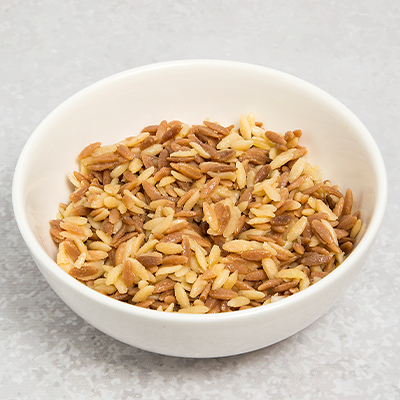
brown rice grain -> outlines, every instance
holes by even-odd
[[[344,201],[342,213],[345,215],[351,214],[351,212],[353,204],[353,194],[351,190],[347,188],[346,193],[344,199]]]
[[[215,299],[224,300],[229,300],[238,296],[237,292],[234,291],[234,290],[219,288],[215,289],[211,289],[209,293],[209,296]]]

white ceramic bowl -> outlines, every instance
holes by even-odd
[[[157,64],[134,69],[105,79],[77,93],[54,110],[38,127],[30,137],[19,158],[13,182],[13,203],[15,215],[21,233],[39,269],[53,289],[67,305],[90,324],[118,340],[148,351],[183,357],[213,357],[233,355],[258,349],[285,339],[306,327],[328,311],[353,281],[362,268],[377,234],[383,217],[387,194],[387,182],[384,164],[378,148],[367,129],[345,106],[323,91],[295,77],[264,67],[225,61],[195,60]],[[56,247],[49,235],[49,220],[55,217],[59,202],[66,201],[70,192],[66,173],[77,169],[76,156],[87,144],[96,141],[110,144],[137,133],[146,125],[159,123],[163,119],[179,119],[189,124],[199,124],[207,117],[225,125],[238,124],[239,116],[251,112],[269,129],[280,131],[303,129],[302,144],[309,148],[308,159],[311,164],[318,164],[326,177],[343,189],[351,188],[355,195],[355,203],[368,227],[360,243],[340,267],[315,285],[284,300],[255,309],[215,315],[188,315],[165,313],[140,308],[111,299],[84,286],[59,268],[55,263]]]

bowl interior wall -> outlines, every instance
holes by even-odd
[[[34,151],[24,162],[27,173],[24,177],[24,193],[26,200],[26,213],[31,227],[41,246],[51,257],[55,257],[56,248],[48,233],[48,221],[55,217],[59,202],[67,202],[72,188],[66,174],[78,168],[76,158],[83,147],[92,142],[100,141],[104,144],[111,144],[130,136],[137,135],[144,126],[158,123],[164,119],[170,120],[178,119],[189,124],[200,124],[206,117],[225,125],[238,124],[240,115],[252,112],[258,121],[262,121],[267,129],[283,132],[295,129],[303,129],[301,144],[309,149],[308,161],[320,166],[324,177],[344,190],[349,187],[353,189],[356,206],[361,209],[363,217],[367,223],[372,214],[376,200],[375,195],[378,179],[375,175],[368,147],[361,136],[352,134],[359,126],[334,99],[314,87],[287,75],[256,67],[239,65],[228,68],[217,63],[213,65],[196,65],[174,66],[123,73],[87,88],[57,108],[37,129],[37,134],[30,144]]]

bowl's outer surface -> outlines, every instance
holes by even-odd
[[[364,125],[342,104],[318,88],[292,76],[260,66],[224,61],[202,60],[190,60],[158,64],[135,69],[110,77],[87,88],[67,100],[49,115],[34,132],[23,149],[15,171],[13,186],[13,200],[15,216],[22,235],[40,270],[53,289],[77,314],[102,331],[126,343],[151,351],[170,355],[190,357],[213,357],[237,354],[261,348],[288,337],[307,326],[327,311],[350,284],[363,265],[380,226],[385,207],[387,194],[386,172],[378,148]],[[48,221],[55,217],[59,203],[67,201],[71,189],[66,175],[77,168],[76,157],[82,148],[94,141],[110,144],[139,133],[144,126],[158,123],[162,120],[178,119],[190,124],[200,124],[206,117],[225,125],[238,124],[239,116],[250,112],[269,129],[280,131],[303,129],[301,144],[309,149],[308,159],[311,163],[320,165],[323,175],[344,190],[349,187],[353,190],[356,206],[369,226],[363,239],[343,265],[316,285],[292,297],[266,307],[222,315],[168,315],[127,305],[100,295],[71,278],[54,263],[56,248],[50,237]]]

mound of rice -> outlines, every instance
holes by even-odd
[[[357,238],[365,227],[358,212],[353,212],[353,194],[349,188],[343,193],[328,180],[322,180],[318,169],[307,162],[307,150],[299,144],[301,130],[289,131],[283,134],[267,130],[251,114],[240,116],[239,124],[226,127],[206,119],[201,125],[190,126],[177,120],[145,127],[140,134],[111,145],[89,144],[78,156],[80,169],[68,175],[74,187],[67,203],[60,203],[57,219],[50,221],[50,232],[58,247],[57,264],[69,274],[89,287],[114,299],[142,307],[166,312],[207,313],[227,312],[262,306],[294,294],[314,284],[338,267],[352,250]]]

